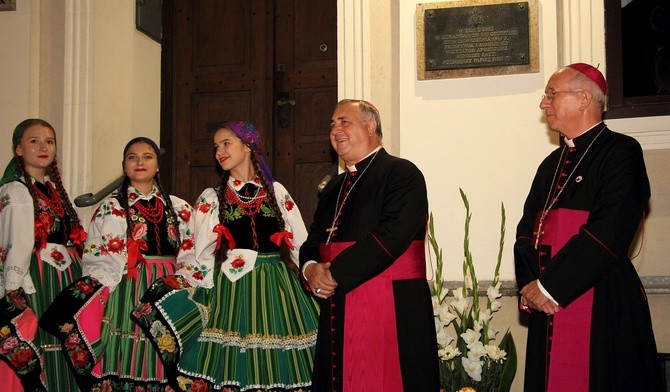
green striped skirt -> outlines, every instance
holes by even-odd
[[[61,352],[61,345],[57,338],[41,328],[37,328],[37,321],[63,288],[81,276],[80,258],[74,248],[68,248],[68,253],[72,261],[69,267],[62,271],[45,262],[39,257],[37,252],[33,252],[29,269],[30,276],[37,291],[27,295],[22,288],[7,293],[0,303],[0,356],[15,374],[5,374],[8,368],[4,367],[0,372],[2,376],[3,390],[14,390],[14,380],[18,377],[26,390],[66,391],[76,390],[76,383]],[[32,335],[32,340],[26,337]]]
[[[221,390],[225,388],[232,390],[310,390],[314,350],[318,321],[318,308],[316,303],[304,290],[297,276],[280,261],[278,253],[260,253],[253,270],[235,282],[230,282],[218,267],[214,273],[214,285],[213,289],[193,288],[165,290],[165,287],[152,287],[136,310],[137,321],[143,326],[161,354],[170,380],[174,387],[183,390]]]
[[[136,279],[125,276],[112,292],[92,277],[83,277],[69,286],[55,301],[49,312],[40,322],[53,333],[59,335],[65,354],[69,359],[71,367],[76,375],[79,388],[85,391],[97,390],[164,391],[168,385],[159,356],[140,328],[130,318],[130,312],[154,279],[174,273],[175,257],[147,256]]]

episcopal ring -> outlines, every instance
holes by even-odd
[[[316,288],[315,292],[318,294],[321,292],[321,288]]]

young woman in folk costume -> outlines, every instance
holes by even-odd
[[[199,197],[194,207],[196,260],[179,266],[179,277],[156,282],[133,312],[133,316],[150,336],[161,356],[173,388],[188,391],[266,391],[309,390],[318,317],[316,304],[304,291],[297,274],[298,249],[306,237],[306,230],[299,211],[292,198],[280,183],[275,182],[259,151],[260,137],[252,124],[243,122],[225,122],[220,125],[214,136],[215,155],[221,170],[221,181],[218,186],[206,189]]]
[[[39,119],[27,119],[16,126],[12,140],[14,156],[6,168],[0,183],[0,298],[0,388],[4,391],[67,391],[76,389],[76,385],[61,354],[58,340],[38,327],[37,320],[61,290],[70,283],[81,276],[81,250],[86,234],[62,184],[56,160],[57,148],[55,129],[46,121]]]
[[[128,142],[123,152],[123,167],[125,178],[116,195],[105,199],[96,210],[90,226],[83,257],[83,277],[62,292],[40,322],[62,340],[63,349],[82,391],[159,391],[170,390],[158,355],[140,329],[130,320],[130,312],[141,296],[155,279],[174,274],[177,262],[193,261],[192,207],[183,200],[163,193],[158,174],[159,148],[150,138],[138,137]]]

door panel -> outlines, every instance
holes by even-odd
[[[192,203],[203,190],[217,183],[212,145],[213,130],[208,130],[207,124],[214,121],[235,120],[251,121],[261,134],[263,151],[276,179],[284,185],[294,197],[308,226],[318,199],[317,185],[337,161],[328,140],[329,119],[337,99],[336,0],[319,1],[269,0],[168,0],[163,2],[164,18],[162,119],[161,140],[172,157],[165,173],[171,173],[170,183],[172,192]],[[281,98],[284,105],[276,104]]]
[[[292,108],[289,126],[285,127],[276,120],[275,155],[275,174],[294,195],[307,225],[311,223],[318,198],[316,188],[323,177],[329,172],[336,161],[336,157],[330,146],[328,135],[330,118],[337,99],[337,34],[336,0],[320,1],[277,0],[275,9],[277,24],[275,28],[275,92],[278,99],[286,91],[295,104]],[[279,119],[280,106],[275,106],[275,119]]]

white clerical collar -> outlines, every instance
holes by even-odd
[[[381,145],[379,146],[373,150],[362,159],[358,162],[362,162],[363,161],[380,150],[382,147]],[[357,170],[355,163],[354,165],[348,166],[350,165],[346,165],[348,171],[351,172],[356,172]]]
[[[574,148],[575,146],[574,139],[588,132],[593,129],[599,124],[602,122],[598,122],[591,127],[586,130],[580,134],[571,139],[568,138],[564,136],[564,141],[567,146],[571,148]]]

